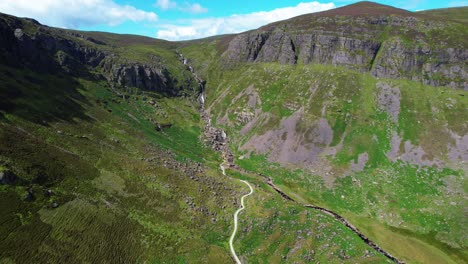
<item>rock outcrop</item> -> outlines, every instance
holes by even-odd
[[[178,92],[183,88],[174,86],[174,81],[166,68],[154,64],[128,63],[120,63],[116,62],[111,58],[106,58],[101,64],[102,72],[108,81],[122,86],[131,87],[136,87],[145,90],[149,90],[157,92],[161,92],[170,95],[178,95]]]
[[[149,57],[145,63],[138,61],[132,61],[127,58],[122,58],[110,48],[107,48],[105,42],[71,31],[47,27],[40,24],[36,21],[28,19],[21,19],[3,14],[0,18],[0,57],[5,64],[17,67],[27,67],[39,72],[45,72],[53,74],[60,72],[75,76],[84,77],[100,72],[97,76],[108,80],[112,86],[131,87],[163,93],[170,96],[184,95],[182,91],[191,89],[191,80],[177,80],[156,55]]]
[[[436,43],[430,34],[436,34],[445,28],[461,26],[453,22],[434,21],[409,12],[396,15],[371,15],[353,16],[349,15],[339,16],[327,12],[307,15],[276,23],[235,36],[230,42],[223,56],[224,63],[229,67],[243,62],[277,62],[283,64],[325,64],[343,66],[363,72],[370,72],[373,76],[389,78],[406,78],[434,86],[448,86],[468,90],[467,75],[468,42],[454,42]]]
[[[12,65],[17,65],[34,68],[35,71],[54,73],[61,69],[65,70],[71,74],[81,74],[85,66],[96,67],[104,58],[107,55],[103,52],[67,38],[59,34],[55,34],[51,28],[41,25],[37,22],[33,25],[29,25],[30,21],[13,18],[9,20],[0,19],[0,36],[4,39],[0,43],[0,49],[5,62]],[[33,33],[24,31],[28,28],[35,27],[36,31]]]

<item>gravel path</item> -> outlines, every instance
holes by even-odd
[[[244,200],[247,196],[251,195],[254,191],[252,186],[246,181],[245,180],[241,180],[241,182],[245,183],[250,189],[249,193],[241,197],[241,206],[234,214],[234,229],[230,238],[229,243],[230,248],[232,256],[236,262],[237,264],[241,264],[241,262],[238,257],[236,253],[234,248],[233,243],[238,227],[238,215],[241,211],[245,209]],[[225,174],[224,169],[224,168],[221,164],[221,168],[224,175]]]

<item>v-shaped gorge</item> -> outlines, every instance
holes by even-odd
[[[0,179],[1,229],[0,259],[9,262],[114,262],[233,263],[228,240],[234,228],[233,215],[249,190],[238,179],[246,180],[256,191],[244,200],[245,208],[238,216],[238,228],[233,245],[241,263],[379,263],[391,261],[414,263],[462,263],[467,261],[464,218],[466,161],[468,157],[466,80],[467,34],[463,18],[466,8],[415,13],[367,2],[278,22],[244,33],[184,42],[171,42],[136,36],[49,28],[32,20],[0,15]],[[346,221],[395,260],[383,254],[347,226]]]

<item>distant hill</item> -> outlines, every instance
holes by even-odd
[[[441,19],[452,20],[460,22],[466,24],[468,24],[468,7],[454,7],[456,8],[451,8],[439,9],[420,11],[416,13],[426,15],[439,18]]]

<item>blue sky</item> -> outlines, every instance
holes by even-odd
[[[52,26],[67,28],[143,35],[170,40],[181,40],[198,38],[227,33],[236,33],[255,28],[276,21],[285,19],[302,14],[321,11],[350,4],[359,1],[337,0],[332,1],[260,0],[231,0],[227,1],[215,0],[68,0],[1,0],[0,5],[0,12],[23,17],[32,17],[44,24]],[[414,11],[468,5],[468,0],[377,0],[376,2]]]

